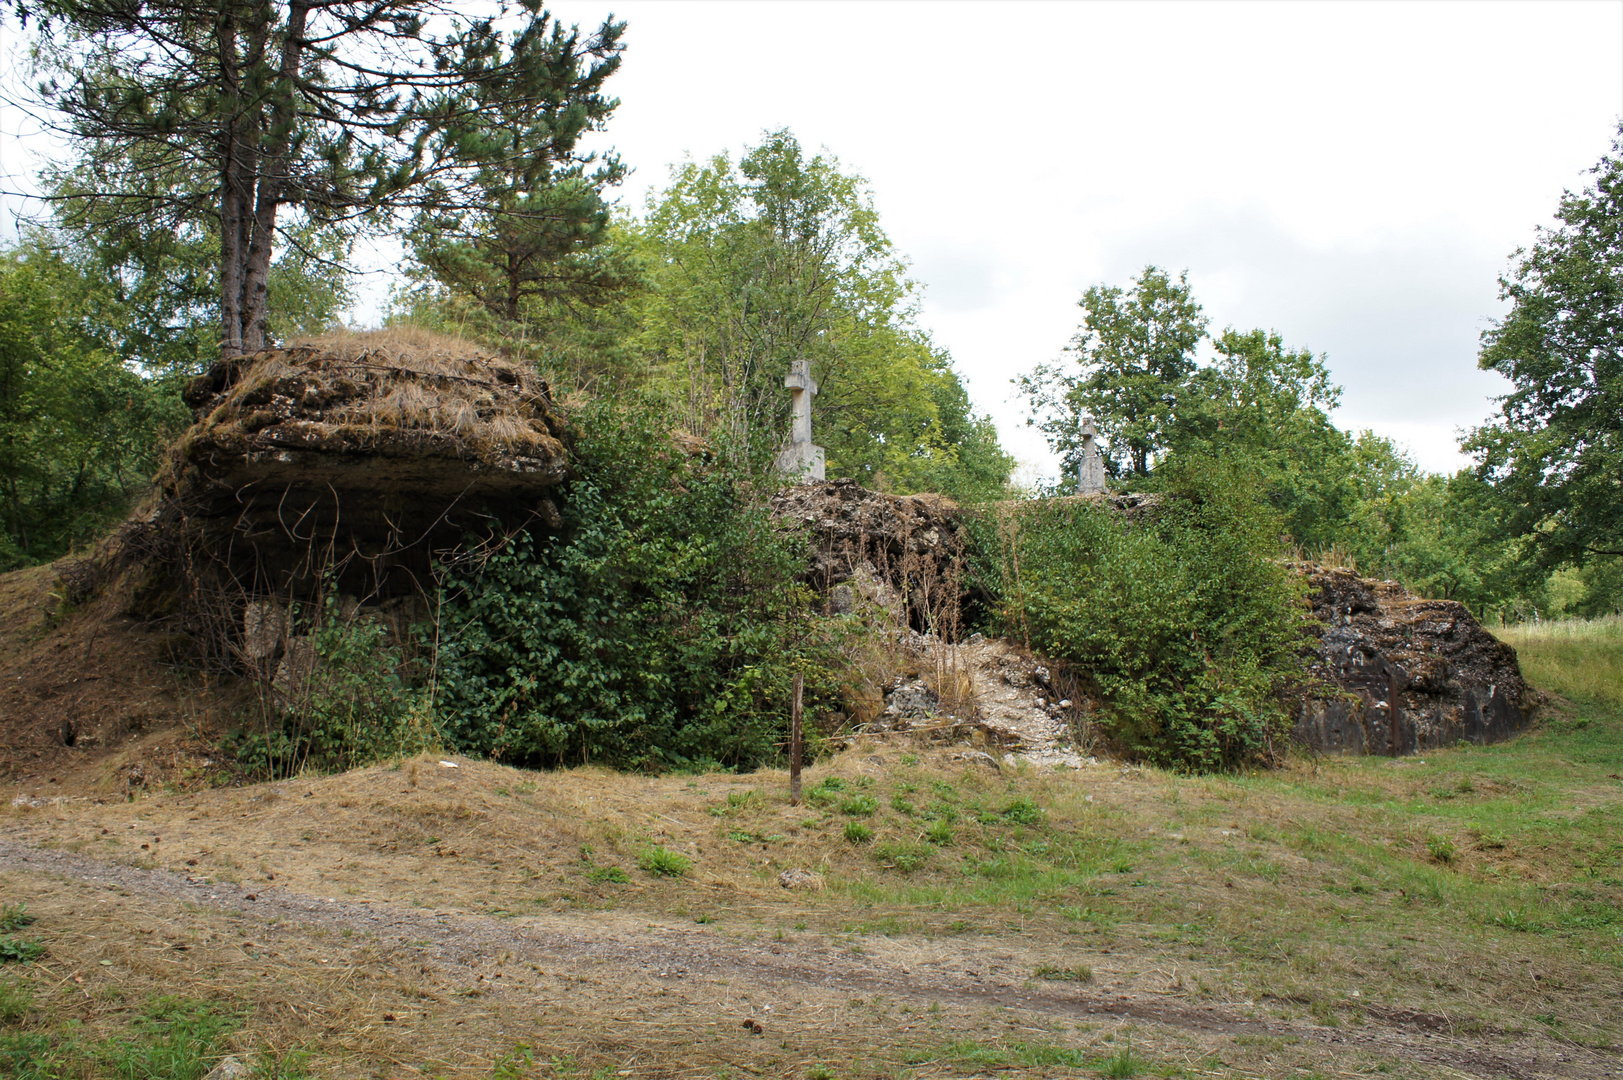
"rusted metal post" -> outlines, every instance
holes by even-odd
[[[802,708],[804,680],[803,673],[798,672],[794,675],[791,710],[790,755],[790,801],[792,806],[799,806],[801,793],[801,777],[803,750]]]

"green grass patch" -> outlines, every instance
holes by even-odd
[[[1623,615],[1589,620],[1578,619],[1503,627],[1495,631],[1497,637],[1516,647],[1524,678],[1541,689],[1554,692],[1575,701],[1592,702],[1616,710],[1623,710]]]
[[[839,807],[841,813],[851,816],[871,817],[878,809],[878,800],[868,795],[858,795],[841,801]]]
[[[42,944],[33,939],[15,935],[0,936],[0,963],[13,962],[30,962],[43,955],[45,950]]]
[[[1092,968],[1085,964],[1063,965],[1044,964],[1037,967],[1033,974],[1034,978],[1049,981],[1089,982],[1093,977]]]
[[[638,862],[639,868],[655,876],[664,877],[681,877],[691,869],[692,862],[687,856],[661,846],[653,846],[644,850],[639,857]]]

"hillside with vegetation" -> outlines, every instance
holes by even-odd
[[[1623,136],[1501,279],[1507,314],[1485,332],[1479,363],[1511,380],[1495,418],[1462,438],[1475,464],[1450,476],[1422,473],[1390,439],[1339,429],[1329,359],[1266,328],[1213,328],[1188,277],[1156,266],[1085,291],[1076,335],[1058,361],[1025,363],[1015,383],[1066,472],[1030,487],[919,315],[919,293],[861,175],[786,131],[676,167],[641,209],[613,201],[628,166],[609,150],[625,24],[570,28],[533,5],[490,22],[413,0],[220,9],[52,2],[0,10],[30,37],[39,110],[73,140],[41,177],[49,206],[0,255],[0,834],[0,1074],[29,1078],[217,1076],[1214,1076],[1610,1077],[1623,1056],[1614,1000],[1623,960],[1623,322]],[[793,484],[773,468],[790,423],[785,373],[808,362],[830,484]],[[403,247],[385,326],[345,328],[357,244],[382,237]],[[1076,491],[1093,429],[1102,437],[1104,492]]]

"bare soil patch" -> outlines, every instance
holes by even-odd
[[[187,647],[161,626],[122,614],[124,596],[102,595],[80,609],[67,609],[62,598],[58,564],[0,575],[0,781],[18,785],[12,798],[109,797],[150,785],[191,783],[221,765],[209,751],[208,737],[224,729],[246,693],[239,685],[186,680],[177,672],[174,649]]]

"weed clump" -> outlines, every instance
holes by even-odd
[[[1126,1080],[1137,1075],[1143,1067],[1142,1061],[1134,1055],[1130,1039],[1126,1045],[1099,1061],[1098,1070],[1102,1076],[1116,1080]]]
[[[1002,818],[1023,825],[1034,825],[1041,821],[1043,816],[1043,810],[1028,797],[1022,796],[1017,798],[1004,807],[1001,813]]]
[[[691,867],[692,863],[688,857],[661,846],[652,846],[642,851],[638,861],[639,868],[655,876],[662,877],[680,877],[685,875]]]
[[[11,1025],[19,1024],[27,1015],[33,1003],[33,994],[31,988],[20,982],[9,980],[0,980],[0,1023]]]
[[[882,866],[893,868],[905,874],[912,874],[932,858],[932,849],[925,844],[901,842],[888,842],[879,845],[874,849],[873,856]]]
[[[1092,968],[1084,964],[1064,966],[1044,964],[1035,969],[1033,977],[1047,981],[1063,981],[1086,982],[1093,980],[1093,973]]]
[[[846,799],[841,802],[839,808],[840,812],[849,816],[864,817],[871,817],[876,813],[879,805],[877,799],[868,795],[858,795]]]
[[[1445,836],[1429,835],[1426,839],[1426,846],[1431,857],[1434,861],[1444,865],[1451,865],[1457,857],[1457,848],[1451,839]]]

